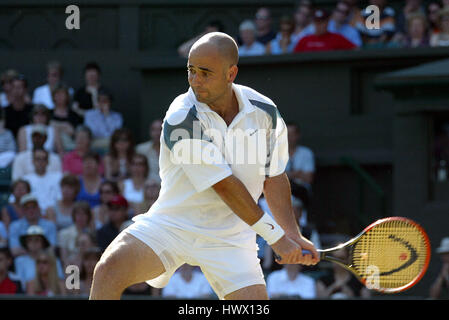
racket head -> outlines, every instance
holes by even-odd
[[[365,228],[358,237],[357,241],[352,244],[351,257],[352,262],[350,267],[364,285],[369,288],[384,293],[394,293],[404,291],[410,288],[420,281],[427,270],[430,260],[431,252],[430,241],[424,229],[417,223],[407,218],[401,217],[389,217],[377,221]]]

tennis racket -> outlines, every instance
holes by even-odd
[[[427,269],[430,259],[431,252],[429,239],[423,228],[415,222],[407,218],[401,217],[389,217],[377,221],[371,224],[355,237],[348,241],[332,248],[319,251],[321,261],[325,260],[338,264],[352,273],[368,288],[384,293],[394,293],[407,290],[420,281]],[[346,261],[333,256],[330,254],[344,248],[348,249],[348,257]],[[280,261],[279,256],[275,254],[276,259]]]

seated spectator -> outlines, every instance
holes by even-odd
[[[113,99],[111,94],[104,90],[98,90],[98,108],[93,109],[86,111],[84,118],[84,124],[91,130],[93,137],[93,147],[98,148],[103,150],[107,149],[109,142],[111,136],[115,130],[122,128],[123,124],[123,120],[122,115],[118,112],[110,110]]]
[[[241,23],[239,28],[239,32],[242,42],[238,49],[239,49],[239,56],[243,57],[244,56],[250,56],[265,55],[265,46],[260,42],[256,41],[256,28],[254,24],[251,20],[246,20]]]
[[[292,43],[293,49],[299,41],[301,39],[306,35],[313,34],[313,29],[311,32],[312,20],[313,12],[311,4],[301,2],[297,8],[294,14],[295,29],[292,34]]]
[[[91,248],[83,253],[80,271],[80,287],[79,294],[89,296],[92,283],[94,270],[96,265],[100,259],[101,255],[101,252],[99,248]]]
[[[96,230],[93,226],[93,218],[91,209],[88,203],[84,201],[76,202],[72,210],[72,224],[58,232],[58,243],[60,250],[60,254],[65,265],[68,265],[71,260],[70,257],[77,254],[77,249],[78,250],[76,241],[79,235],[86,232],[92,233]]]
[[[75,247],[72,253],[68,256],[64,262],[66,266],[71,265],[76,265],[81,269],[83,258],[84,253],[90,250],[94,249],[98,249],[95,234],[89,231],[83,231],[77,235],[75,242]]]
[[[212,21],[211,21],[207,24],[202,32],[193,38],[188,40],[180,45],[177,50],[180,57],[188,58],[189,53],[191,48],[196,41],[206,34],[212,32],[223,32],[224,28],[222,24],[219,20],[214,20]]]
[[[144,155],[136,153],[133,157],[131,161],[130,172],[130,177],[124,180],[119,182],[119,186],[120,192],[125,198],[128,202],[130,207],[130,215],[134,216],[139,209],[139,205],[144,201],[144,185],[147,178],[149,174],[149,169],[147,159]]]
[[[197,268],[186,263],[181,266],[173,275],[168,283],[162,290],[162,297],[166,298],[189,299],[202,299],[214,297],[214,293],[203,273]]]
[[[260,7],[257,11],[255,15],[256,37],[256,41],[261,44],[265,45],[276,37],[276,32],[272,26],[272,18],[270,9],[264,7]]]
[[[427,20],[425,15],[420,13],[415,14],[409,14],[407,22],[407,31],[405,35],[399,33],[394,36],[389,46],[390,47],[403,47],[410,48],[425,47],[429,47],[429,39],[427,27]]]
[[[348,19],[350,12],[350,8],[348,4],[344,1],[339,1],[336,6],[333,13],[332,18],[329,22],[328,29],[329,32],[340,34],[352,43],[357,47],[361,47],[363,43],[359,32],[356,28],[352,26],[348,23]]]
[[[270,41],[266,46],[266,53],[269,54],[274,54],[274,55],[290,53],[293,52],[294,47],[295,43],[292,42],[292,33],[294,29],[294,23],[293,19],[288,16],[283,16],[280,20],[280,27],[278,32],[276,38]]]
[[[92,209],[93,208],[100,204],[100,194],[99,192],[100,186],[103,180],[99,170],[100,158],[98,154],[93,152],[88,152],[83,158],[83,172],[80,178],[80,191],[77,197],[77,201],[87,201]]]
[[[14,137],[11,131],[7,129],[0,125],[0,168],[5,168],[10,166],[16,154],[17,150],[16,142]]]
[[[435,2],[430,2],[427,7],[427,19],[429,23],[430,33],[430,37],[431,37],[435,34],[439,33],[440,31],[439,26],[440,28],[440,17],[439,13],[442,8],[440,3],[433,1]]]
[[[55,108],[55,106],[52,93],[56,88],[62,84],[63,68],[60,62],[56,61],[52,61],[47,64],[47,83],[41,86],[37,87],[34,91],[32,101],[33,104],[42,104],[51,110]],[[71,88],[67,90],[70,92],[70,95],[73,95],[73,89]]]
[[[26,175],[35,172],[35,169],[33,163],[33,150],[38,149],[43,149],[47,138],[47,131],[45,126],[41,125],[35,125],[32,129],[32,133],[31,138],[33,146],[32,150],[26,150],[18,153],[12,164],[12,181],[22,178]],[[49,172],[55,172],[62,173],[62,165],[60,157],[56,154],[52,152],[48,152],[48,157],[49,155],[47,170]]]
[[[146,156],[148,160],[149,174],[148,179],[152,179],[156,180],[160,182],[161,180],[159,173],[159,164],[160,144],[160,140],[162,129],[162,122],[161,118],[153,121],[150,125],[149,130],[149,134],[150,140],[143,143],[138,144],[136,147],[136,152],[142,154]]]
[[[320,9],[315,11],[314,16],[314,21],[315,33],[310,35],[304,36],[297,44],[293,52],[327,51],[330,50],[348,50],[356,48],[354,44],[341,35],[334,33],[328,31],[329,15],[325,10]]]
[[[318,297],[323,298],[340,299],[344,299],[358,297],[362,297],[366,298],[370,296],[370,292],[360,282],[352,273],[339,265],[334,263],[332,266],[332,272],[321,277],[317,282],[317,287]],[[348,250],[346,248],[337,251],[332,255],[344,261],[348,260]]]
[[[10,277],[8,272],[11,267],[13,263],[13,259],[10,251],[8,247],[2,246],[4,247],[0,247],[0,295],[4,294],[9,295],[19,294],[23,293],[20,282],[14,280]]]
[[[135,142],[133,134],[131,130],[126,128],[115,130],[110,140],[109,152],[105,156],[104,160],[105,170],[105,178],[117,182],[128,178],[130,174],[130,164],[134,154],[135,154]]]
[[[449,46],[449,7],[445,8],[440,11],[440,32],[436,34],[434,34],[430,40],[430,45],[433,47],[442,47]]]
[[[422,3],[422,0],[405,0],[405,5],[397,12],[396,17],[396,32],[400,32],[404,34],[407,33],[408,28],[407,27],[408,22],[410,14],[411,15],[415,15],[419,14],[425,16],[426,13],[425,8]]]
[[[43,211],[45,213],[48,208],[56,205],[61,196],[60,182],[62,178],[62,172],[48,172],[47,170],[49,153],[43,149],[35,149],[33,152],[33,163],[35,171],[24,176],[23,179],[29,182],[33,194],[38,198],[39,206]]]
[[[0,108],[4,108],[11,104],[11,103],[13,99],[13,86],[12,84],[14,79],[18,77],[19,75],[17,71],[12,69],[9,69],[2,73],[0,78],[1,84],[3,90],[0,94]]]
[[[267,291],[270,298],[296,297],[302,299],[315,299],[317,294],[316,282],[313,278],[302,273],[301,271],[303,267],[298,264],[285,264],[282,269],[271,272],[267,277]]]
[[[449,299],[449,237],[446,237],[441,240],[440,246],[435,250],[439,254],[440,262],[440,269],[430,288],[430,299]]]
[[[136,215],[139,214],[146,213],[149,209],[154,203],[157,199],[159,195],[160,191],[160,182],[156,180],[150,179],[149,179],[145,182],[144,189],[144,198],[143,202],[139,205],[137,210]]]
[[[11,99],[10,103],[4,110],[4,127],[12,132],[15,138],[17,138],[18,132],[21,127],[30,123],[31,115],[33,107],[34,106],[27,101],[27,95],[28,81],[22,74],[12,80]]]
[[[129,206],[127,200],[121,195],[115,195],[108,203],[109,215],[108,222],[97,231],[97,239],[98,245],[103,252],[108,246],[115,238],[119,234],[121,227],[128,219],[128,212]]]
[[[98,91],[103,88],[100,78],[101,76],[101,69],[96,62],[90,62],[85,65],[84,71],[84,75],[85,85],[78,89],[75,93],[72,108],[78,115],[84,118],[85,112],[98,107]]]
[[[120,194],[119,188],[116,182],[107,180],[106,180],[101,183],[100,188],[100,204],[93,208],[93,213],[95,220],[95,225],[97,229],[101,228],[104,224],[108,222],[109,215],[108,206],[108,202],[116,195]]]
[[[359,7],[359,0],[343,0],[349,7],[349,13],[347,19],[347,23],[353,27],[356,27],[357,23],[361,21],[362,17],[361,14],[361,10]]]
[[[32,112],[32,119],[31,123],[24,126],[19,129],[17,137],[19,153],[20,152],[33,149],[33,144],[32,137],[33,129],[36,125],[45,126],[47,138],[43,147],[48,151],[55,151],[55,131],[53,127],[49,125],[51,117],[51,112],[43,105],[34,105]]]
[[[24,217],[11,223],[9,229],[9,246],[14,257],[21,255],[26,253],[19,240],[21,235],[26,234],[28,229],[32,225],[39,225],[44,231],[45,236],[52,247],[56,247],[56,227],[54,223],[41,217],[41,213],[37,198],[32,193],[24,195],[21,199],[22,210],[24,214]]]
[[[20,243],[27,253],[17,257],[14,261],[16,273],[20,280],[23,290],[26,291],[26,283],[35,278],[36,274],[36,261],[42,250],[49,248],[50,244],[46,237],[42,228],[37,225],[33,225],[28,228],[27,233],[20,237]],[[64,280],[64,274],[60,260],[57,258],[57,269],[59,278]]]
[[[387,0],[370,0],[369,3],[370,5],[374,5],[378,7],[380,11],[380,15],[379,28],[367,28],[366,23],[366,19],[373,13],[362,10],[360,20],[357,22],[356,27],[359,31],[362,36],[362,40],[365,48],[380,48],[384,47],[392,38],[396,31],[395,10],[391,7],[387,6]]]
[[[50,124],[54,129],[55,133],[55,145],[57,152],[61,155],[67,151],[74,149],[74,139],[75,130],[83,121],[79,115],[70,108],[70,97],[69,90],[65,87],[59,86],[54,89],[53,94],[54,107]]]
[[[7,229],[5,225],[1,220],[0,222],[0,247],[3,247],[8,245],[8,233]]]
[[[65,285],[64,281],[58,277],[57,268],[57,264],[56,259],[52,251],[48,250],[42,250],[39,254],[36,260],[36,274],[35,278],[30,281],[26,284],[26,293],[29,295],[35,295],[51,297],[54,296],[62,296],[66,295]]]
[[[2,221],[8,230],[10,223],[22,218],[23,216],[23,212],[21,202],[21,198],[25,195],[31,192],[31,187],[29,183],[25,180],[20,179],[13,182],[11,186],[11,191],[13,198],[13,202],[10,202],[2,208]]]
[[[73,224],[72,211],[74,207],[76,202],[76,198],[80,190],[80,183],[78,177],[71,175],[65,175],[60,181],[61,199],[57,200],[56,204],[47,208],[46,213],[46,218],[49,220],[54,222],[56,226],[58,231],[65,228],[69,227]]]

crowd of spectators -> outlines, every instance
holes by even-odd
[[[233,35],[239,46],[239,56],[277,55],[281,54],[336,50],[348,50],[378,48],[402,48],[435,47],[449,46],[449,1],[439,1],[405,0],[401,8],[394,8],[390,5],[388,0],[369,0],[367,5],[375,5],[379,10],[379,19],[377,24],[372,18],[373,11],[366,11],[359,0],[338,0],[333,8],[316,7],[311,0],[300,0],[293,12],[274,19],[270,8],[262,7],[257,10],[254,16],[240,22],[238,34]],[[214,21],[198,36],[184,43],[177,51],[181,56],[186,57],[190,47],[199,36],[212,31],[223,31],[223,27],[219,21]]]

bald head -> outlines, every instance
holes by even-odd
[[[190,51],[189,56],[193,53],[197,53],[202,52],[206,54],[214,52],[219,54],[229,66],[238,64],[238,47],[234,39],[228,35],[224,33],[220,32],[212,32],[205,35],[195,42]]]

